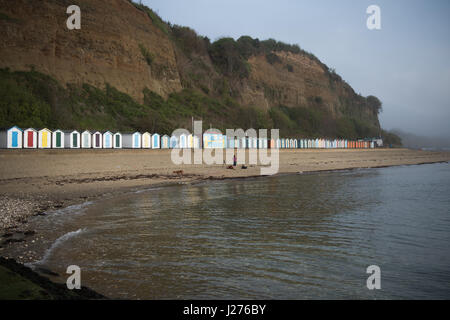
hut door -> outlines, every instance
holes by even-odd
[[[33,147],[33,136],[34,138],[33,134],[35,134],[31,131],[29,131],[28,134],[28,145],[26,146],[31,147]]]
[[[87,147],[89,146],[89,139],[88,134],[84,134],[83,141],[84,146]]]
[[[119,148],[120,146],[120,136],[118,135],[116,135],[116,148]]]
[[[47,136],[47,132],[44,131],[42,134],[42,147],[47,147],[47,139],[48,141]]]
[[[61,134],[62,133],[58,132],[56,134],[56,147],[59,147],[57,148],[61,147]]]
[[[72,135],[72,141],[73,147],[77,148],[76,147],[78,146],[77,139],[77,135],[78,134],[74,133]]]
[[[100,147],[100,135],[98,134],[96,134],[96,147]]]
[[[16,132],[12,132],[12,147],[14,148],[18,147],[18,133]]]
[[[139,136],[136,134],[134,137],[134,147],[137,148],[139,147]]]
[[[109,147],[110,145],[110,136],[108,133],[106,136],[105,146],[103,147]]]

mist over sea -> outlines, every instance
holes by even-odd
[[[58,211],[44,217],[37,217],[32,221],[35,229],[53,241],[39,265],[58,272],[64,282],[67,265],[81,266],[82,284],[110,297],[136,299],[317,299],[325,298],[374,299],[450,299],[450,164],[438,164],[278,176],[252,179],[220,181],[153,189]],[[381,290],[368,290],[366,267],[377,264],[381,269]]]

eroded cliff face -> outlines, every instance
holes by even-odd
[[[207,47],[200,46],[190,55],[181,49],[174,36],[165,31],[143,11],[127,0],[77,0],[76,4],[81,8],[81,30],[68,30],[66,23],[68,16],[65,9],[74,3],[69,0],[0,0],[0,28],[2,32],[0,39],[0,67],[26,71],[35,70],[51,76],[64,85],[86,83],[102,89],[107,83],[142,103],[144,98],[143,89],[147,88],[165,98],[171,93],[180,91],[184,88],[195,88],[207,95],[218,97],[229,95],[242,105],[254,107],[267,111],[272,107],[282,106],[291,107],[322,108],[334,119],[351,116],[362,120],[379,129],[378,113],[365,105],[364,98],[356,94],[350,86],[338,77],[331,77],[328,68],[309,54],[284,51],[273,52],[278,58],[270,62],[265,54],[254,54],[247,59],[249,74],[244,77],[234,77],[219,71],[210,58]],[[146,56],[143,50],[148,52],[150,57]]]
[[[79,0],[75,2],[81,9],[81,30],[68,30],[66,23],[68,16],[65,11],[74,1],[26,0],[0,0],[0,27],[2,35],[0,39],[0,67],[28,71],[33,68],[37,71],[50,75],[63,84],[72,83],[78,84],[87,83],[103,89],[106,82],[140,101],[143,97],[142,89],[146,87],[164,97],[168,94],[182,89],[172,42],[163,32],[154,25],[147,14],[135,8],[128,0]],[[155,56],[150,66],[141,52],[140,45],[148,49]]]

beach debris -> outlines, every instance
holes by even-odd
[[[176,174],[181,177],[181,176],[185,175],[184,174],[183,170],[177,170],[172,172],[175,174]]]

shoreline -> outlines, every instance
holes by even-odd
[[[184,173],[180,175],[174,172],[180,167],[165,163],[164,169],[159,168],[143,170],[121,170],[114,174],[110,171],[90,173],[86,172],[69,175],[70,168],[58,172],[54,176],[46,175],[33,177],[34,170],[24,176],[23,171],[8,172],[11,177],[1,179],[0,194],[0,213],[3,219],[0,231],[0,256],[16,259],[20,263],[34,262],[39,258],[36,253],[28,250],[28,243],[43,242],[43,236],[30,229],[27,220],[32,217],[44,215],[48,212],[92,201],[102,200],[121,194],[162,187],[187,184],[192,185],[208,181],[257,178],[266,177],[255,173],[259,172],[259,166],[249,166],[248,170],[235,169],[231,170],[219,165],[209,166],[203,165],[190,167],[182,165]],[[374,150],[305,150],[280,150],[280,170],[275,176],[290,174],[307,174],[373,168],[380,168],[405,165],[416,165],[450,162],[450,152],[415,151],[406,149],[376,149]],[[381,156],[383,160],[376,163],[368,163],[367,155],[371,158]],[[302,156],[309,155],[309,160],[317,165],[308,167]],[[170,152],[157,152],[152,154],[164,159]],[[30,160],[32,153],[26,152],[25,156],[21,153],[15,153],[25,158],[26,162]],[[142,150],[124,152],[129,157],[133,157]],[[335,165],[336,157],[346,157],[341,165]],[[0,156],[0,160],[10,157],[4,151]],[[43,152],[39,150],[41,154],[55,156],[55,152]],[[291,165],[293,154],[299,162]],[[106,153],[109,159],[111,153]],[[394,161],[399,155],[403,156]],[[68,153],[58,152],[63,155]],[[5,227],[5,216],[7,219]]]

